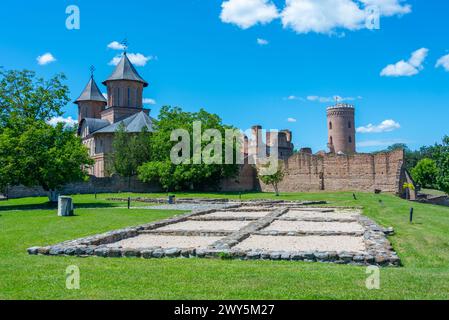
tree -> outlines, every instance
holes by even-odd
[[[113,149],[114,151],[112,156],[113,172],[117,173],[122,176],[128,178],[129,182],[131,177],[136,176],[138,172],[138,167],[150,160],[151,149],[150,138],[150,134],[146,128],[143,128],[141,132],[136,134],[130,134],[126,132],[123,123],[115,134],[113,142]]]
[[[415,167],[411,171],[412,177],[416,183],[425,188],[435,188],[439,172],[438,168],[435,161],[431,159],[426,158],[419,161]]]
[[[15,128],[19,130],[24,126],[38,120],[47,121],[53,117],[62,115],[61,109],[69,102],[69,91],[67,86],[63,82],[66,78],[63,74],[59,74],[48,80],[36,77],[35,72],[27,70],[20,71],[16,70],[8,70],[0,69],[0,131],[6,127]]]
[[[10,185],[41,186],[48,191],[54,191],[64,184],[81,180],[85,178],[84,166],[91,165],[93,161],[89,158],[87,149],[76,135],[75,128],[65,128],[63,124],[53,127],[46,123],[53,117],[62,115],[62,107],[66,105],[69,100],[69,89],[63,82],[65,78],[64,74],[59,74],[48,80],[37,78],[34,72],[26,70],[21,71],[0,69],[0,189],[4,190]],[[55,193],[53,192],[50,200],[54,200]]]
[[[86,179],[87,177],[83,169],[93,163],[88,154],[88,150],[82,143],[80,138],[75,135],[75,128],[67,128],[62,123],[54,127],[42,121],[36,121],[35,123],[28,125],[19,136],[12,128],[5,128],[0,135],[0,165],[5,169],[0,170],[0,181],[3,190],[8,185],[16,185],[21,184],[29,187],[40,186],[45,190],[50,192],[50,201],[55,201],[56,190],[66,184]]]
[[[202,109],[198,112],[191,113],[182,111],[182,109],[165,106],[161,110],[157,120],[155,122],[156,131],[150,136],[152,152],[151,161],[146,163],[139,168],[138,172],[139,179],[145,182],[155,182],[160,184],[164,189],[171,190],[201,189],[213,187],[217,187],[222,179],[236,176],[239,168],[237,164],[225,164],[225,130],[234,128],[223,124],[221,119],[217,115],[209,113]],[[203,162],[199,164],[193,164],[191,160],[194,156],[193,143],[191,143],[190,154],[186,155],[186,163],[182,164],[175,164],[171,162],[170,153],[177,142],[171,141],[171,135],[174,130],[183,129],[188,133],[191,142],[193,141],[193,123],[196,121],[200,122],[203,132],[208,129],[216,129],[221,133],[222,141],[218,141],[222,150],[222,157],[218,163],[207,164]],[[235,154],[239,144],[232,144],[233,154]],[[201,150],[209,143],[202,141]],[[210,154],[215,154],[213,150]]]
[[[444,136],[442,145],[436,145],[434,150],[436,151],[434,156],[439,172],[437,179],[437,185],[439,189],[449,194],[449,136]]]
[[[267,172],[263,172],[269,167],[270,167],[270,163],[262,164],[260,164],[257,168],[258,176],[261,181],[265,184],[270,185],[274,188],[276,196],[279,196],[279,191],[278,184],[283,180],[285,175],[285,171],[283,162],[279,160],[276,172],[272,174],[264,174]]]

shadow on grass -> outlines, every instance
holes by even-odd
[[[1,206],[0,211],[18,211],[41,210],[53,210],[58,208],[58,203],[45,202],[47,203],[29,205],[25,204],[11,205]],[[75,209],[98,208],[115,208],[120,207],[116,204],[110,203],[88,203],[76,204],[75,202],[74,207]]]

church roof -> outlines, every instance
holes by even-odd
[[[129,59],[125,51],[120,61],[117,65],[115,69],[108,79],[102,83],[106,85],[108,81],[123,80],[128,80],[135,81],[143,83],[144,87],[148,87],[148,84],[139,74]]]
[[[113,133],[118,131],[119,127],[123,124],[126,132],[131,133],[137,133],[141,132],[144,127],[150,132],[154,132],[153,125],[153,121],[146,113],[142,111],[127,118],[103,128],[94,133]]]
[[[89,135],[97,131],[110,125],[109,121],[100,119],[90,118],[83,118],[78,128],[78,134],[80,134],[82,128],[85,123],[88,129],[88,133],[87,134]]]
[[[102,94],[95,81],[93,77],[91,77],[88,83],[83,91],[79,97],[75,102],[76,103],[84,101],[97,101],[107,103],[107,101],[103,95]]]

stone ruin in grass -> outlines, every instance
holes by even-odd
[[[133,257],[152,258],[175,257],[222,258],[252,260],[279,260],[316,262],[329,262],[341,264],[395,266],[400,266],[400,259],[394,251],[386,236],[393,232],[392,228],[384,229],[360,213],[362,209],[310,207],[300,202],[287,202],[251,201],[242,203],[227,203],[220,209],[200,210],[168,219],[135,227],[127,228],[76,240],[68,241],[53,246],[28,248],[28,254],[112,257]]]

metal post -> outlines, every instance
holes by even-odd
[[[132,198],[128,197],[128,209],[130,209],[131,203],[131,199]]]
[[[413,223],[413,218],[414,208],[411,208],[410,211],[410,223]]]
[[[357,200],[357,198],[354,192],[353,195],[354,200]]]

